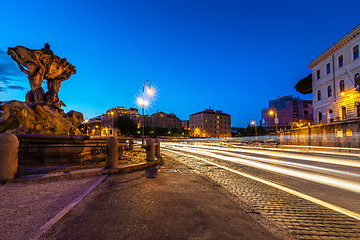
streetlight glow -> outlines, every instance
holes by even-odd
[[[143,99],[139,97],[137,100],[137,104],[138,102],[139,106],[143,107],[141,106],[148,106],[149,105],[149,101],[147,100],[143,100]]]
[[[145,99],[145,92],[147,96],[152,96],[154,95],[153,86],[152,82],[150,80],[146,80],[143,84],[142,91],[142,96],[138,98],[137,99],[138,104],[142,107],[142,145],[144,145],[144,137],[145,119],[144,108],[149,105],[149,100]]]
[[[153,94],[153,89],[152,91],[151,86],[149,86],[149,88],[147,90],[147,95],[152,96]]]
[[[269,109],[271,110],[267,113],[270,115],[274,115],[274,119],[276,128],[276,133],[277,131],[277,125],[279,122],[279,120],[277,114],[277,110],[275,109]]]

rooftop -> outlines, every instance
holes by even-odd
[[[218,110],[214,111],[213,109],[206,109],[203,111],[199,112],[189,115],[190,116],[191,116],[204,113],[218,115],[229,116],[231,115],[221,112],[223,111]]]
[[[347,42],[355,37],[360,34],[360,24],[358,25],[348,33],[346,34],[336,42],[323,52],[317,57],[313,60],[311,62],[308,66],[308,68],[312,68],[318,61],[326,57],[337,50],[337,49]],[[342,45],[339,43],[343,43]]]

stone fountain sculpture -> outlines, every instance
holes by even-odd
[[[8,47],[8,53],[11,57],[18,65],[19,69],[26,74],[27,74],[31,89],[26,95],[25,102],[15,101],[4,102],[0,106],[0,111],[2,108],[3,114],[0,118],[0,132],[32,133],[43,134],[75,134],[77,126],[84,120],[83,114],[79,112],[71,111],[65,114],[61,107],[66,105],[59,99],[58,95],[62,81],[69,79],[76,71],[75,67],[67,62],[66,58],[62,59],[54,54],[50,49],[50,45],[46,43],[44,48],[37,50],[29,49],[22,46],[17,46],[13,48]],[[41,85],[46,79],[48,91],[45,93]]]

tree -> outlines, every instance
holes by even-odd
[[[127,116],[120,116],[115,119],[114,124],[115,128],[119,129],[120,131],[120,135],[122,136],[135,135],[137,128],[135,123]]]
[[[295,86],[296,91],[297,91],[302,94],[307,94],[312,93],[312,74],[310,74],[304,78],[300,80],[299,80]]]

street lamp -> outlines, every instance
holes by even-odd
[[[275,119],[274,119],[276,127],[276,133],[277,131],[278,118],[276,109],[270,109],[270,111],[268,112],[270,116],[274,115]]]
[[[112,136],[114,136],[114,112],[111,112],[112,120]]]
[[[113,124],[114,113],[112,110],[111,112],[107,113],[111,115],[111,136],[113,136],[113,128],[114,122]]]
[[[142,145],[144,145],[144,136],[145,118],[144,111],[145,105],[148,105],[148,101],[145,101],[145,88],[146,90],[146,94],[150,96],[153,95],[152,82],[150,80],[146,80],[143,84],[142,93],[142,101],[139,101],[140,105],[142,105],[143,124],[142,127]]]
[[[253,120],[251,123],[252,126],[255,126],[255,131],[256,141],[257,139],[257,130],[256,121]]]

